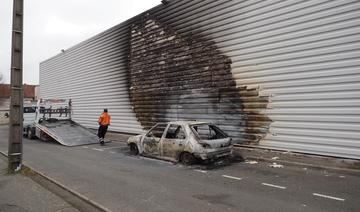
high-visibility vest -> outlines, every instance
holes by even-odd
[[[98,120],[98,121],[100,125],[110,125],[110,116],[107,112],[103,112],[100,116]]]

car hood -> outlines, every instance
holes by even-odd
[[[135,135],[137,136],[132,136],[128,138],[127,143],[130,143],[135,142],[136,143],[140,142],[141,139],[143,135]]]
[[[229,137],[227,138],[219,139],[205,140],[201,140],[200,143],[205,143],[211,146],[211,148],[218,148],[227,147],[231,145],[231,138]]]

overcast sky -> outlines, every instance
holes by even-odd
[[[24,63],[23,67],[24,71],[24,83],[31,84],[38,84],[39,80],[39,62],[44,60],[59,53],[62,49],[66,49],[109,28],[118,24],[136,15],[161,3],[161,0],[69,0],[24,0],[25,4],[24,31]],[[12,0],[1,0],[0,13],[0,72],[4,77],[3,82],[9,83],[10,79],[11,32],[12,20]]]

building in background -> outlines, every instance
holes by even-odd
[[[8,123],[9,120],[6,114],[9,114],[10,104],[11,89],[9,84],[0,84],[0,124]],[[24,92],[24,99],[25,103],[27,100],[28,102],[37,100],[36,96],[35,95],[35,88],[39,86],[37,85],[30,85],[24,84],[23,88]]]
[[[40,97],[73,99],[74,119],[87,127],[96,128],[98,112],[107,107],[112,116],[111,131],[139,133],[158,122],[172,120],[187,120],[210,121],[219,125],[241,145],[314,154],[360,159],[360,41],[360,1],[252,1],[210,0],[206,1],[175,0],[153,8],[72,47],[40,64]]]
[[[39,85],[35,85],[34,92],[34,99],[37,100],[39,99],[40,91],[40,86]]]

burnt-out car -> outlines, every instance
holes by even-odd
[[[175,121],[177,122],[159,123],[152,127],[146,134],[130,137],[127,142],[130,148],[130,152],[133,154],[139,154],[147,156],[159,158],[172,161],[181,162],[185,164],[192,164],[196,159],[207,160],[214,160],[230,156],[232,153],[232,147],[231,138],[216,126],[212,124],[204,122],[182,121]]]

